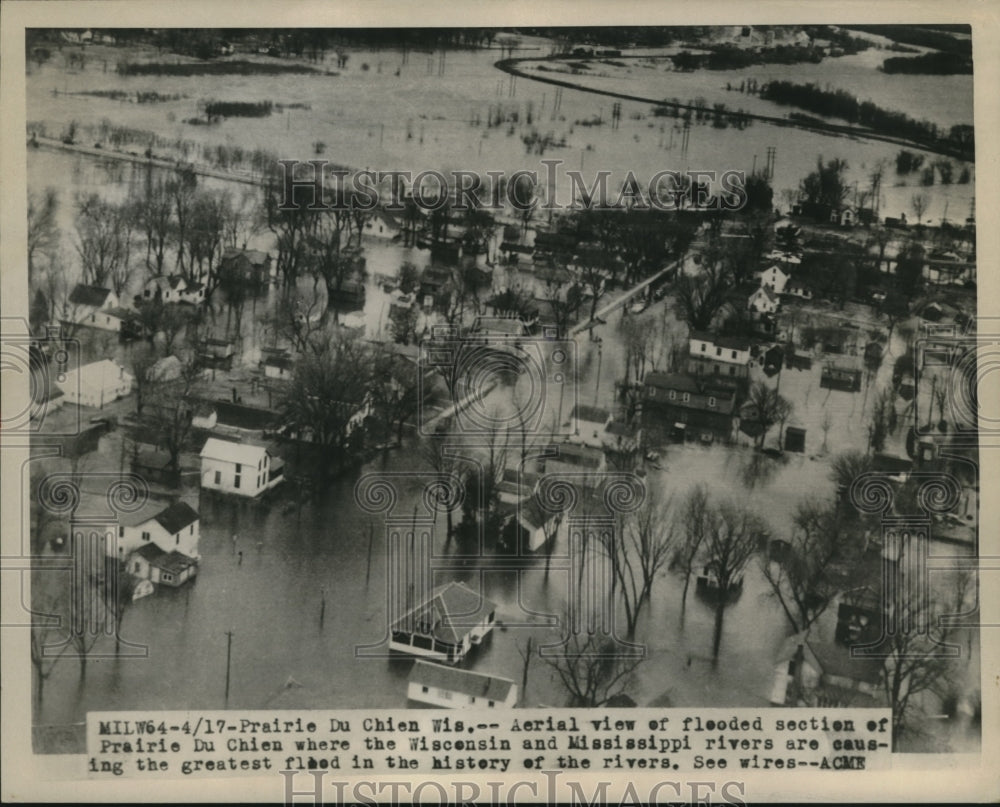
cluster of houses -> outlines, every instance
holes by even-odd
[[[194,278],[176,274],[155,276],[148,279],[131,302],[123,300],[110,288],[80,283],[74,287],[67,298],[61,323],[69,329],[87,328],[114,333],[123,339],[140,338],[144,334],[138,309],[141,304],[154,303],[197,306],[204,303],[206,298],[206,286],[202,278]],[[256,250],[227,248],[221,258],[219,271],[232,270],[249,283],[265,283],[275,281],[275,270],[270,255]]]

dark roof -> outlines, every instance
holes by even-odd
[[[83,305],[97,307],[102,306],[111,293],[110,289],[100,287],[81,284],[77,284],[70,295],[69,302],[75,305]]]
[[[674,406],[702,411],[715,412],[727,415],[732,414],[735,406],[735,399],[731,390],[719,388],[710,388],[693,377],[685,375],[655,372],[645,375],[645,398],[653,403],[664,403]],[[671,392],[682,394],[672,399],[668,398]],[[689,396],[689,401],[684,401],[683,396],[686,392]]]
[[[751,343],[749,339],[743,337],[716,335],[706,331],[700,331],[694,330],[690,332],[690,338],[711,343],[716,346],[724,348],[744,351],[750,349]]]
[[[178,501],[159,513],[154,519],[170,534],[176,533],[199,519],[198,513],[184,501]]]
[[[461,582],[453,581],[434,589],[426,600],[401,616],[393,625],[394,630],[415,631],[421,624],[428,625],[435,639],[452,644],[458,644],[466,634],[496,608],[495,604]]]
[[[821,666],[823,674],[846,678],[871,684],[877,684],[881,675],[881,663],[878,659],[852,656],[850,648],[830,643],[813,642],[807,639],[806,643]]]
[[[872,469],[878,471],[896,473],[906,473],[912,470],[913,464],[912,459],[879,453],[873,455],[872,464]]]
[[[408,681],[426,686],[431,686],[480,698],[497,701],[504,701],[509,695],[515,683],[509,679],[472,671],[454,668],[419,660],[413,665]]]
[[[174,574],[179,574],[187,568],[196,564],[194,559],[178,551],[173,551],[163,557],[158,557],[155,559],[150,559],[150,563],[163,571]]]
[[[271,366],[286,369],[291,369],[294,365],[294,360],[291,356],[285,355],[270,355],[265,358],[263,362],[264,366]]]
[[[153,563],[163,556],[167,554],[154,543],[148,543],[133,551],[133,554],[138,554],[150,563]]]
[[[270,258],[269,254],[258,250],[248,249],[244,250],[233,248],[226,248],[222,256],[222,262],[230,261],[242,256],[246,258],[250,264],[258,266],[265,264]]]
[[[621,437],[632,437],[636,436],[638,430],[636,426],[627,423],[623,421],[613,421],[606,426],[606,432],[612,436]]]
[[[610,416],[610,412],[602,408],[582,404],[578,404],[573,409],[571,413],[571,418],[577,418],[584,421],[605,424],[608,420]]]

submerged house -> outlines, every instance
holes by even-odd
[[[169,505],[145,509],[121,519],[117,552],[124,559],[128,573],[138,580],[175,587],[196,576],[199,562],[200,518],[198,512],[184,501],[178,501]],[[112,554],[111,548],[107,547],[108,554]]]
[[[424,601],[411,608],[391,624],[390,649],[453,664],[460,662],[474,645],[479,645],[495,626],[496,605],[461,582],[453,581],[433,589]]]
[[[201,488],[250,497],[255,497],[283,482],[284,462],[279,458],[272,456],[266,447],[209,437],[201,451]]]
[[[131,393],[134,379],[131,374],[111,359],[103,359],[63,373],[64,380],[58,383],[67,403],[90,407],[99,408]]]
[[[513,708],[517,703],[518,687],[512,680],[497,676],[446,666],[417,659],[409,675],[407,694],[410,701],[437,707],[457,709],[502,708]]]

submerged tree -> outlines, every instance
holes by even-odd
[[[636,670],[645,658],[641,655],[624,655],[620,646],[608,637],[595,633],[583,632],[578,634],[571,631],[566,645],[558,651],[560,655],[542,657],[545,662],[556,674],[569,700],[568,705],[574,707],[596,707],[604,705],[612,698],[625,694],[633,686]]]

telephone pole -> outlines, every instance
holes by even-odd
[[[230,630],[225,632],[227,637],[227,652],[226,673],[225,696],[225,700],[228,705],[230,686],[231,658],[231,651],[233,631]]]

